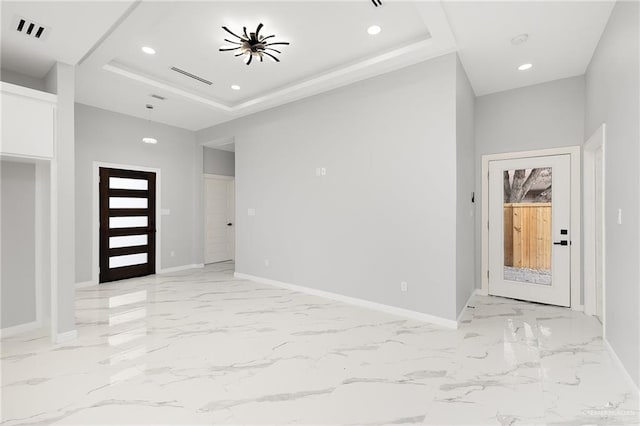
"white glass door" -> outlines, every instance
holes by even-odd
[[[570,155],[558,155],[493,161],[489,162],[489,294],[506,297],[563,306],[570,306],[570,268],[571,240],[570,217]]]

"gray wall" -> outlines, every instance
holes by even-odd
[[[0,80],[6,82],[17,85],[37,90],[43,91],[47,91],[45,80],[32,77],[13,71],[2,68],[0,71]]]
[[[482,177],[481,173],[482,155],[582,145],[584,141],[584,76],[579,76],[478,97],[476,99],[476,114],[475,118],[476,132],[476,204],[478,208],[476,216],[476,288],[481,286],[481,202]]]
[[[5,328],[32,322],[36,320],[35,254],[35,164],[1,161],[0,165],[1,219],[0,230],[1,246],[0,250],[1,256],[0,264],[1,276],[1,305],[0,328]]]
[[[233,152],[206,147],[204,147],[203,169],[204,173],[228,176],[235,176],[235,153]]]
[[[456,203],[456,311],[459,315],[475,288],[475,234],[474,223],[475,205],[471,200],[475,185],[475,95],[464,69],[461,64],[459,58],[456,58],[456,192],[457,196]]]
[[[76,247],[76,279],[78,283],[92,280],[93,197],[93,161],[100,162],[157,168],[161,169],[161,208],[170,210],[170,214],[161,216],[162,269],[202,263],[203,254],[202,243],[202,147],[196,145],[194,132],[80,104],[76,104]],[[159,142],[155,145],[144,144],[141,140],[146,136],[156,137]]]
[[[199,142],[234,137],[236,150],[237,271],[258,276],[355,297],[452,319],[456,319],[456,242],[456,149],[455,126],[456,55],[450,54],[423,63],[198,132]],[[400,281],[408,281],[408,293],[400,292]],[[326,168],[326,176],[316,176],[316,168]],[[255,217],[246,215],[249,208],[257,209]]]
[[[640,136],[639,125],[640,108],[639,23],[639,4],[635,2],[619,2],[614,9],[587,71],[586,78],[586,106],[585,135],[590,136],[602,123],[606,123],[605,196],[606,260],[606,337],[636,383],[640,385],[640,261],[640,228],[638,223],[640,216],[639,196],[640,192],[639,153]],[[622,225],[617,224],[617,211],[620,207],[623,213]]]

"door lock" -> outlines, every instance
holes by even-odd
[[[568,240],[562,240],[558,242],[555,242],[552,244],[557,245],[565,246],[569,245],[569,244]]]

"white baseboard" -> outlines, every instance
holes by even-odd
[[[75,288],[81,288],[93,286],[97,285],[97,283],[92,280],[89,281],[81,282],[75,284]]]
[[[475,293],[476,295],[481,296],[488,296],[488,290],[486,289],[480,288],[476,288]]]
[[[465,305],[458,316],[456,321],[458,325],[460,322],[461,318],[467,309],[469,304],[473,297],[477,294],[478,290],[479,289],[474,289],[471,293],[465,304]]]
[[[613,348],[610,344],[608,340],[604,337],[603,341],[606,348],[610,354],[614,362],[618,368],[623,374],[628,385],[636,392],[636,396],[640,396],[640,388],[639,384],[636,384],[631,376],[626,369],[624,365]]]
[[[573,306],[572,305],[571,310],[579,312],[584,312],[584,305],[576,305],[578,306]]]
[[[414,311],[347,296],[339,294],[273,280],[242,273],[235,272],[234,277],[287,289],[333,300],[353,305],[383,312],[394,315],[419,321],[438,325],[454,329],[458,326],[457,321]]]
[[[204,268],[204,264],[200,263],[202,264],[193,264],[185,265],[174,267],[161,269],[161,270],[156,273],[160,274],[163,274],[168,273],[177,272],[190,269]]]
[[[62,343],[68,341],[73,340],[77,338],[77,330],[72,330],[70,331],[65,332],[61,333],[58,333],[55,339],[55,343]]]
[[[4,338],[13,336],[42,328],[42,321],[34,321],[27,323],[0,329],[0,338]]]

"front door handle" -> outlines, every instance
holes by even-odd
[[[569,244],[568,240],[562,240],[558,242],[555,242],[552,244],[557,245],[565,246],[569,245]]]

